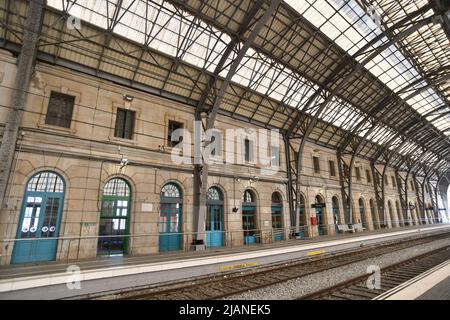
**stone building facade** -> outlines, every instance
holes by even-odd
[[[14,240],[18,237],[25,208],[25,199],[31,178],[43,172],[50,172],[60,176],[64,185],[62,211],[60,216],[55,260],[92,259],[97,256],[100,215],[104,201],[105,187],[111,179],[122,179],[129,187],[131,200],[127,209],[127,232],[130,236],[127,245],[127,254],[134,255],[156,254],[160,251],[161,191],[166,184],[173,183],[180,189],[182,201],[181,220],[181,249],[189,249],[194,230],[193,211],[193,164],[175,164],[171,157],[172,149],[168,140],[169,122],[181,123],[185,129],[194,132],[194,111],[192,107],[160,97],[147,94],[71,70],[38,63],[30,88],[4,206],[0,213],[1,264],[9,264],[14,254]],[[264,171],[258,163],[232,164],[213,164],[210,169],[209,185],[220,190],[223,197],[223,214],[221,226],[224,246],[244,246],[243,219],[243,195],[246,190],[251,190],[255,198],[256,215],[255,228],[259,230],[260,242],[273,242],[273,194],[277,193],[281,199],[281,220],[282,238],[289,238],[291,224],[287,194],[287,175],[283,144],[279,141],[279,169],[275,174]],[[324,202],[322,222],[326,227],[326,234],[336,233],[335,225],[344,223],[343,210],[335,150],[307,143],[304,154],[304,170],[301,174],[301,190],[304,200],[303,224],[309,227],[309,236],[321,235],[317,226],[311,226],[311,219],[317,211],[310,206],[319,200]],[[372,231],[379,222],[373,220],[379,217],[375,201],[373,183],[365,172],[371,168],[369,162],[359,158],[356,165],[362,176],[354,177],[354,194],[353,221],[362,223]],[[8,52],[0,51],[0,134],[3,129],[13,90],[17,60]],[[55,92],[74,98],[73,110],[69,128],[48,124],[50,98]],[[134,112],[132,138],[128,139],[116,136],[118,108]],[[397,227],[402,216],[396,205],[400,200],[397,188],[391,185],[389,177],[386,200],[392,204],[392,210],[387,215],[387,227]],[[259,129],[247,123],[219,115],[216,127],[220,129]],[[409,196],[411,202],[417,204],[417,193],[411,189]],[[315,169],[314,158],[318,158],[320,170]],[[419,217],[416,212],[412,217],[417,225]],[[394,169],[387,171],[388,176],[394,176]],[[331,163],[336,167],[332,174]]]

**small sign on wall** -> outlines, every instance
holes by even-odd
[[[142,203],[141,210],[143,212],[152,212],[153,210],[153,204],[151,203]]]
[[[270,225],[270,221],[266,221],[268,220],[264,221],[264,227],[269,227]]]

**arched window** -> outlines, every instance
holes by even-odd
[[[118,196],[129,197],[130,195],[130,188],[126,181],[122,179],[118,178],[116,178],[109,181],[108,181],[104,188],[103,195],[108,196]]]
[[[26,188],[18,227],[17,238],[20,239],[45,238],[57,238],[59,234],[60,223],[64,199],[65,184],[63,179],[58,174],[48,171],[36,173],[28,182]],[[50,261],[55,259],[58,241],[54,239],[30,241],[22,240],[16,242],[13,252],[12,263],[22,263],[42,261]]]
[[[275,192],[273,193],[272,194],[272,204],[282,204],[282,197],[280,193],[279,192]]]
[[[160,211],[159,226],[159,247],[160,251],[172,251],[181,249],[182,241],[181,242],[182,236],[181,234],[182,230],[182,193],[180,187],[174,183],[168,183],[162,187],[160,195],[161,197]]]
[[[53,172],[40,172],[32,177],[27,185],[27,192],[39,192],[60,193],[64,193],[64,181],[60,176]]]
[[[216,187],[212,187],[208,189],[207,194],[207,200],[214,201],[223,201],[223,198],[221,190]]]
[[[118,255],[126,253],[128,248],[128,237],[125,236],[129,234],[129,221],[131,206],[131,189],[128,183],[123,178],[113,178],[106,183],[103,189],[102,202],[99,230],[98,249],[97,251],[98,255]]]
[[[161,190],[161,198],[181,198],[181,193],[180,189],[176,184],[172,183],[169,183],[165,185],[164,186]]]

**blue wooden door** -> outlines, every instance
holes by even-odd
[[[182,205],[178,203],[161,203],[161,207],[159,227],[159,248],[160,252],[173,251],[180,250],[182,241],[181,240],[181,221]]]
[[[275,241],[279,241],[283,240],[282,219],[281,211],[282,213],[282,207],[280,206],[272,205],[272,220],[273,240]]]
[[[206,243],[208,247],[219,247],[223,246],[223,210],[221,205],[208,205],[207,208],[206,231]]]
[[[252,206],[243,206],[243,220],[244,240],[244,244],[251,244],[256,243],[256,207]]]
[[[60,220],[63,204],[64,194],[55,192],[54,193],[44,192],[26,192],[24,202],[18,227],[17,238],[14,248],[11,262],[14,264],[23,263],[49,261],[55,260],[58,243],[57,239],[59,232]]]
[[[318,228],[319,235],[325,235],[325,229],[323,217],[323,212],[322,208],[316,208],[316,213]]]
[[[335,229],[335,230],[337,234],[339,232],[338,228],[339,222],[339,209],[337,207],[333,207],[333,214]]]

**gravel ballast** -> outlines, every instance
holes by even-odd
[[[312,293],[365,274],[370,275],[366,272],[369,266],[374,265],[383,268],[388,266],[443,247],[450,245],[450,239],[443,239],[390,253],[386,254],[348,265],[313,274],[267,287],[227,297],[227,299],[234,300],[287,300],[296,299],[304,295]]]

